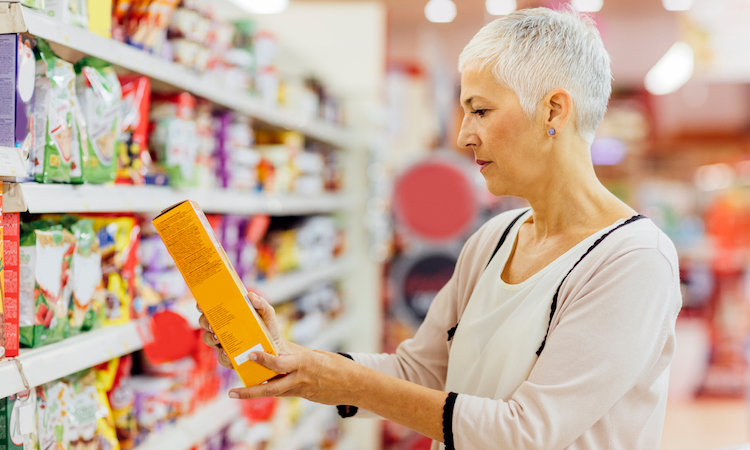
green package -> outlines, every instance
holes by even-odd
[[[72,389],[69,384],[62,381],[56,381],[37,387],[37,426],[39,434],[40,449],[70,450],[71,418],[73,398]]]
[[[46,183],[55,182],[71,182],[81,178],[82,154],[81,149],[87,140],[85,124],[75,91],[76,80],[74,66],[58,57],[54,53],[46,41],[39,39],[35,48],[37,62],[36,99],[34,111],[35,167],[35,177],[38,182]]]
[[[45,0],[21,0],[22,5],[37,9],[43,10],[45,7]]]
[[[61,225],[48,221],[36,221],[29,224],[22,224],[19,254],[19,310],[20,342],[23,347],[38,347],[63,340],[69,333],[70,325],[68,313],[72,291],[70,280],[70,266],[75,246],[75,237]]]
[[[117,147],[122,119],[122,88],[116,73],[110,64],[102,60],[91,57],[85,57],[75,64],[75,68],[77,75],[77,91],[86,126],[88,136],[87,148],[84,152],[83,181],[93,183],[105,183],[114,182],[117,168]]]
[[[198,147],[198,140],[195,121],[176,118],[167,118],[158,121],[154,131],[151,136],[151,142],[158,155],[159,164],[169,176],[169,184],[174,187],[181,188],[196,187],[196,170]]]
[[[13,450],[17,449],[30,450],[39,450],[37,431],[36,408],[36,390],[32,389],[28,394],[15,394],[6,398],[0,399],[0,450]],[[25,409],[30,409],[30,411],[22,411]]]
[[[72,297],[69,308],[70,326],[70,336],[86,331],[100,327],[103,323],[105,311],[104,304],[106,293],[103,288],[102,281],[101,254],[99,250],[98,238],[94,230],[94,221],[90,219],[82,219],[77,221],[72,225],[71,230],[75,238],[76,244],[71,263],[72,279]]]

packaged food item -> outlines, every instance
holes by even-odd
[[[116,371],[120,358],[115,358],[92,369],[96,375],[96,384],[98,405],[97,410],[97,449],[102,450],[119,450],[121,448],[115,428],[115,423],[108,393],[112,388]]]
[[[159,432],[167,423],[170,417],[170,403],[168,397],[169,392],[172,388],[173,384],[170,378],[145,376],[135,376],[130,379],[134,393],[134,412],[138,428],[138,436],[136,439],[136,445],[140,444],[149,434]]]
[[[0,358],[5,357],[5,320],[4,307],[5,287],[4,264],[4,252],[1,251],[3,243],[2,234],[2,228],[3,224],[2,219],[2,194],[0,191],[0,266]]]
[[[3,296],[2,300],[4,317],[4,338],[5,356],[10,357],[18,356],[19,344],[19,257],[20,229],[20,213],[2,213],[3,225],[3,257],[4,261],[3,274]]]
[[[34,109],[34,151],[36,180],[43,183],[54,182],[67,182],[81,176],[82,154],[81,149],[86,147],[86,132],[81,110],[75,92],[75,73],[73,65],[57,57],[46,42],[40,39],[35,48],[36,57],[42,70],[37,74],[36,85],[36,99]]]
[[[21,0],[21,4],[25,6],[31,7],[31,8],[43,10],[45,7],[45,0]]]
[[[37,427],[39,434],[40,449],[70,450],[71,418],[72,395],[70,386],[65,382],[58,380],[36,388],[37,392]]]
[[[69,434],[70,450],[98,450],[97,432],[98,424],[99,402],[96,384],[96,373],[92,370],[87,370],[83,374],[72,376],[69,382],[71,395],[69,411],[69,421],[70,425]]]
[[[108,368],[111,379],[108,385],[107,392],[107,396],[112,412],[112,418],[117,438],[123,450],[128,450],[134,448],[138,430],[134,412],[135,394],[130,381],[131,377],[132,363],[132,355],[127,355],[111,361]]]
[[[89,21],[87,0],[45,0],[44,9],[48,16],[63,23],[87,29]]]
[[[196,168],[199,145],[198,132],[196,120],[196,109],[197,101],[192,95],[185,93],[175,95],[155,96],[152,106],[151,115],[154,124],[150,139],[150,149],[154,158],[168,176],[170,185],[180,188],[195,186]]]
[[[116,178],[116,183],[131,184],[144,184],[147,170],[146,163],[150,161],[148,149],[149,112],[151,101],[151,87],[150,78],[142,76],[128,75],[120,77],[123,99],[122,104],[122,122],[121,133],[118,143],[118,166]]]
[[[85,3],[88,11],[88,29],[97,34],[106,38],[110,38],[112,35],[111,31],[112,25],[112,13],[113,7],[112,0],[79,0],[80,2]]]
[[[158,54],[166,40],[167,28],[170,22],[174,11],[180,0],[152,0],[139,3],[143,4],[129,17],[129,43],[135,46]]]
[[[264,351],[277,355],[278,350],[263,321],[247,299],[247,291],[228,259],[205,216],[197,204],[187,200],[166,210],[152,221],[190,289],[214,330],[238,373],[246,386],[255,385],[274,377],[275,373],[249,360],[250,354],[255,351]]]
[[[134,217],[94,217],[94,227],[99,241],[102,258],[102,276],[103,284],[106,288],[106,309],[104,326],[122,324],[140,316],[142,309],[136,308],[135,301],[139,296],[137,279],[140,269],[140,262],[138,256],[138,249],[140,238],[140,229]]]
[[[115,177],[117,169],[117,143],[121,127],[122,101],[122,92],[120,82],[112,66],[108,63],[97,58],[85,57],[74,65],[77,75],[77,91],[80,104],[82,108],[88,134],[87,147],[82,151],[87,152],[82,173],[83,181],[93,183],[107,183],[115,181]]]
[[[72,285],[72,300],[70,304],[70,334],[74,335],[82,331],[98,328],[101,324],[103,312],[99,302],[95,302],[95,298],[103,296],[101,255],[97,236],[94,231],[94,222],[90,219],[80,219],[71,227],[75,238],[75,251],[72,257],[71,266],[73,278]]]
[[[62,340],[69,332],[68,308],[72,291],[70,280],[70,263],[75,247],[75,238],[59,224],[55,224],[50,221],[38,221],[23,225],[20,243],[19,280],[20,344],[29,347],[38,347]]]
[[[6,398],[0,399],[0,449],[7,450],[17,449],[30,450],[38,450],[39,446],[37,429],[36,408],[36,390],[32,389],[30,392],[15,394]]]

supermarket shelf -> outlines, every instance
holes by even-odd
[[[222,394],[219,398],[195,411],[192,415],[182,418],[162,431],[151,436],[143,443],[136,448],[136,450],[161,450],[165,449],[176,450],[189,450],[197,443],[203,441],[218,432],[241,414],[240,404],[237,400],[233,400]]]
[[[277,304],[282,303],[306,292],[313,285],[320,282],[331,281],[342,278],[352,267],[351,261],[346,258],[340,258],[323,266],[308,270],[292,272],[292,273],[280,275],[266,282],[259,283],[250,287],[263,296],[272,304]]]
[[[94,213],[117,212],[155,213],[182,201],[189,199],[197,202],[205,212],[221,214],[265,214],[277,216],[332,212],[348,208],[351,203],[344,194],[326,194],[311,196],[289,195],[278,195],[272,196],[232,190],[180,190],[163,186],[93,185],[45,184],[31,182],[27,183],[9,184],[4,196],[5,212],[59,213],[90,212]]]
[[[238,402],[222,396],[213,402],[199,409],[191,415],[181,419],[163,431],[148,438],[146,442],[138,446],[136,450],[159,450],[163,449],[178,450],[189,450],[197,443],[214,434],[230,423],[232,419],[240,416],[240,407]],[[297,426],[292,434],[282,442],[283,446],[279,446],[274,448],[289,450],[302,447],[298,444],[307,442],[311,433],[315,433],[329,420],[330,414],[335,414],[335,408],[328,406],[311,403],[310,408],[301,424]],[[335,322],[310,344],[310,348],[320,348],[333,347],[345,340],[354,329],[354,324],[345,318]]]
[[[342,148],[351,146],[352,139],[348,131],[341,127],[318,120],[306,120],[292,112],[266,106],[258,99],[248,94],[239,94],[235,91],[223,87],[209,76],[199,74],[181,65],[155,56],[123,43],[102,37],[84,29],[61,23],[37,11],[17,5],[12,6],[16,8],[22,8],[22,15],[25,25],[19,29],[20,22],[0,24],[0,33],[26,32],[75,51],[97,57],[130,71],[145,75],[179,89],[187,91],[220,105],[248,115],[270,126],[299,131],[311,138]]]
[[[30,387],[38,386],[102,363],[123,355],[131,353],[142,348],[145,342],[151,339],[150,319],[141,319],[125,325],[109,327],[87,333],[61,342],[36,349],[21,350],[19,359]],[[14,361],[7,359],[0,362],[0,399],[25,390],[21,376]]]

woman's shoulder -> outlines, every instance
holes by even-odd
[[[647,218],[643,218],[614,229],[601,243],[598,259],[607,261],[614,264],[625,255],[640,255],[644,258],[654,258],[667,262],[675,273],[678,271],[678,254],[672,241],[653,221]]]

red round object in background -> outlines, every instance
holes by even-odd
[[[171,311],[160,312],[153,316],[153,334],[154,338],[152,342],[144,346],[144,351],[145,355],[152,364],[159,364],[178,360],[192,355],[198,343],[195,332],[183,316]]]
[[[394,193],[394,212],[398,221],[417,237],[431,241],[447,241],[463,237],[471,228],[478,213],[478,201],[470,179],[464,171],[445,161],[431,160],[417,164],[406,171],[396,183]]]

